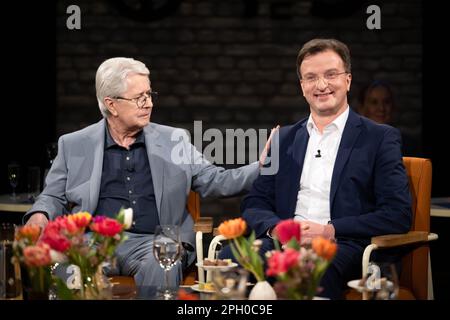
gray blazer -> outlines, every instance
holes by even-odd
[[[217,197],[234,195],[249,189],[259,173],[258,162],[240,168],[227,170],[213,165],[202,156],[189,141],[187,134],[184,130],[151,123],[144,128],[145,142],[153,179],[156,203],[161,224],[175,224],[181,226],[181,240],[195,246],[192,218],[186,210],[187,197],[191,189],[199,193],[202,197],[209,196]],[[93,213],[97,207],[99,194],[103,162],[106,121],[103,119],[97,123],[78,131],[61,136],[58,142],[58,154],[46,178],[45,187],[30,210],[24,217],[25,222],[32,213],[39,211],[46,212],[51,220],[60,215],[82,211]]]

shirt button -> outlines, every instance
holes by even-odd
[[[129,190],[129,194],[132,194],[132,190]]]
[[[126,159],[127,161],[131,159],[127,156]]]
[[[136,201],[132,201],[133,204],[136,204]]]
[[[128,180],[126,181],[130,181],[130,177],[125,178]]]

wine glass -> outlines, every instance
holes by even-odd
[[[364,292],[366,299],[371,300],[392,300],[397,299],[399,290],[399,282],[395,264],[393,263],[371,263],[368,267],[368,275],[367,279],[365,283],[365,288]]]
[[[180,238],[179,227],[175,225],[161,225],[156,227],[154,236],[153,247],[153,252],[156,259],[164,270],[165,276],[165,284],[162,293],[162,297],[165,301],[174,298],[174,294],[169,289],[169,272],[176,263],[180,260],[182,249]]]
[[[17,200],[17,196],[15,191],[19,183],[20,175],[20,165],[15,163],[12,163],[8,165],[8,176],[9,182],[12,188],[12,192],[11,197],[14,201]]]

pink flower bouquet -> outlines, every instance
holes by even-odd
[[[335,254],[338,246],[332,241],[319,237],[313,239],[310,247],[301,246],[301,223],[292,219],[280,222],[274,229],[275,241],[276,250],[268,253],[268,268],[265,273],[269,276],[276,277],[277,281],[274,288],[279,298],[292,299],[311,299],[320,291],[319,283]],[[281,250],[278,240],[283,246]]]

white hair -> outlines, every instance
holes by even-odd
[[[108,117],[110,113],[104,103],[104,97],[114,97],[119,96],[127,90],[127,84],[126,79],[129,74],[137,74],[149,76],[150,72],[144,63],[131,58],[115,57],[104,61],[99,67],[96,74],[96,92],[99,108],[104,118]]]

